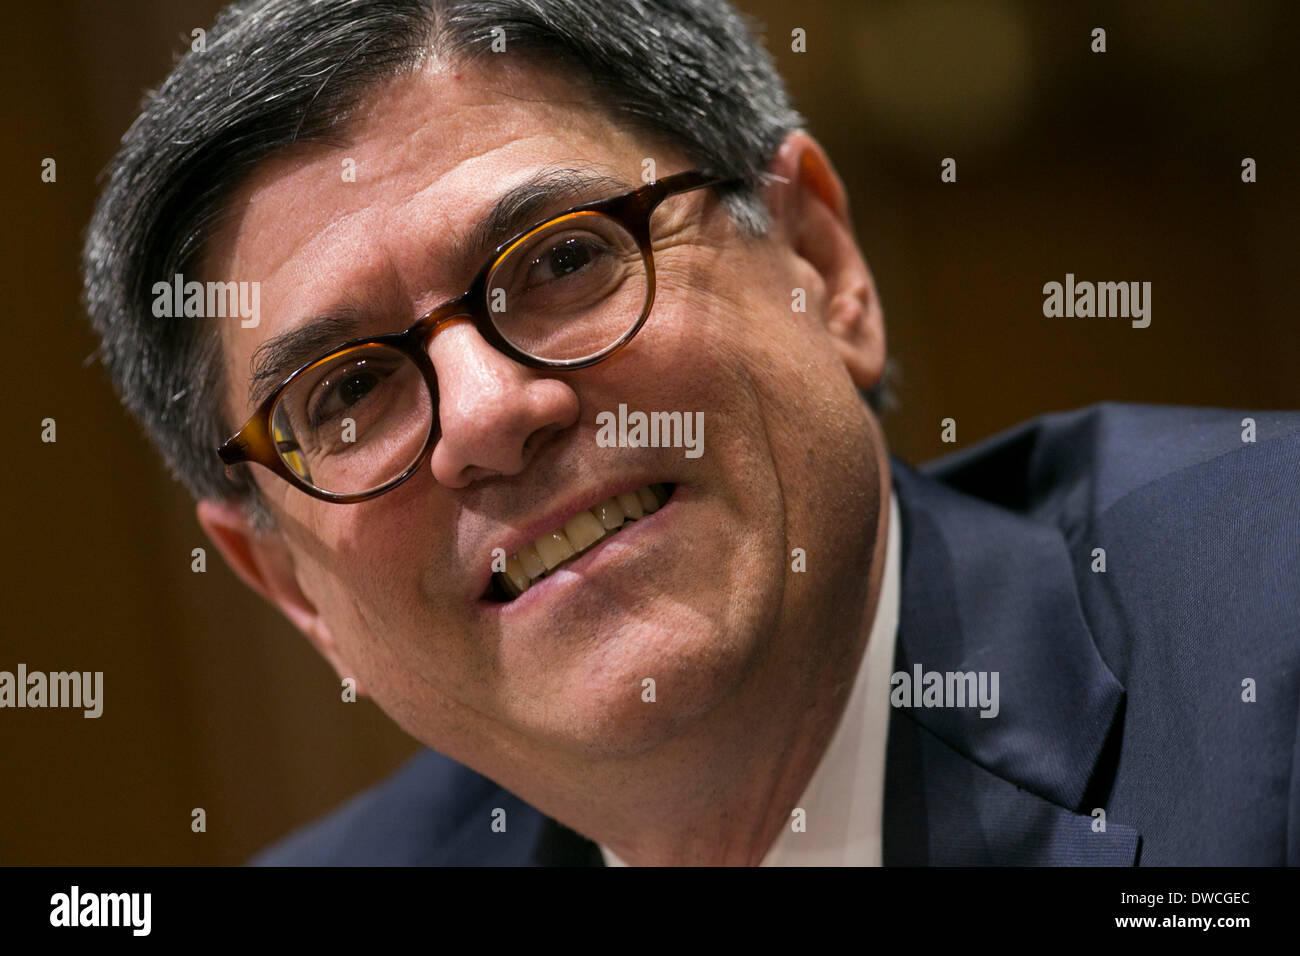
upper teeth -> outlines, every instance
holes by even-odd
[[[652,484],[630,492],[621,493],[573,516],[561,528],[539,537],[506,559],[505,572],[497,572],[494,577],[512,598],[524,592],[538,579],[620,529],[627,521],[639,519],[658,510],[668,497],[668,493],[662,484]]]

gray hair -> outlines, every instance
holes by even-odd
[[[225,470],[214,451],[233,429],[221,413],[225,362],[216,324],[154,319],[150,306],[154,282],[195,269],[232,193],[257,164],[286,145],[335,138],[368,90],[437,56],[467,62],[491,50],[494,29],[504,29],[509,49],[567,69],[599,94],[597,102],[613,119],[678,145],[692,162],[745,181],[745,188],[723,195],[727,210],[745,233],[758,236],[769,227],[768,213],[757,191],[766,166],[785,135],[803,125],[770,58],[745,19],[724,0],[309,0],[243,0],[227,7],[207,34],[205,51],[185,54],[124,136],[90,224],[82,255],[85,304],[101,343],[99,353],[125,405],[143,425],[173,473],[196,498],[242,499],[260,528],[271,524],[246,469]],[[866,398],[879,411],[885,399],[884,382]]]

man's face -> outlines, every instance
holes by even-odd
[[[429,465],[387,495],[352,506],[321,502],[254,467],[311,615],[294,619],[337,666],[417,739],[479,767],[534,761],[542,751],[589,757],[643,752],[684,731],[765,670],[815,655],[843,595],[860,595],[873,550],[878,494],[876,431],[826,327],[829,294],[823,274],[796,250],[780,220],[769,238],[745,239],[709,190],[669,198],[652,219],[657,293],[649,320],[632,343],[603,364],[575,372],[530,371],[495,351],[467,324],[451,325],[428,345],[438,380],[441,434]],[[225,325],[229,422],[247,419],[250,365],[259,346],[318,315],[347,309],[361,318],[357,336],[402,330],[431,307],[463,291],[482,260],[464,253],[469,232],[501,192],[550,166],[579,166],[625,184],[562,199],[533,218],[640,186],[644,159],[653,158],[659,178],[691,167],[677,151],[634,134],[585,106],[592,100],[560,80],[501,58],[485,69],[431,69],[390,83],[370,98],[341,144],[300,146],[262,164],[233,202],[233,218],[210,250],[204,277],[261,281],[261,321],[255,328]],[[675,488],[667,505],[505,603],[486,596],[495,548],[511,551],[612,495],[653,483]],[[704,412],[703,454],[689,459],[682,448],[599,447],[596,416],[622,404],[630,411]],[[791,571],[794,548],[806,551],[806,572]],[[655,704],[643,700],[644,679],[655,680]],[[796,288],[805,290],[807,311],[793,310]]]

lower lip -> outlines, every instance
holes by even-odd
[[[617,532],[602,539],[580,556],[549,573],[513,601],[499,602],[483,599],[478,602],[491,612],[507,616],[523,613],[534,604],[545,601],[554,593],[559,593],[566,586],[576,585],[580,579],[599,569],[607,553],[617,559],[619,552],[626,550],[621,546],[612,550],[608,546],[615,542],[638,544],[646,534],[656,533],[663,523],[660,519],[667,513],[674,513],[682,490],[678,485],[667,503],[654,512],[621,527]]]

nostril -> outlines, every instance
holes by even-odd
[[[552,423],[540,427],[533,431],[525,441],[522,450],[522,456],[526,462],[535,449],[540,445],[550,436],[561,430],[561,426]]]

